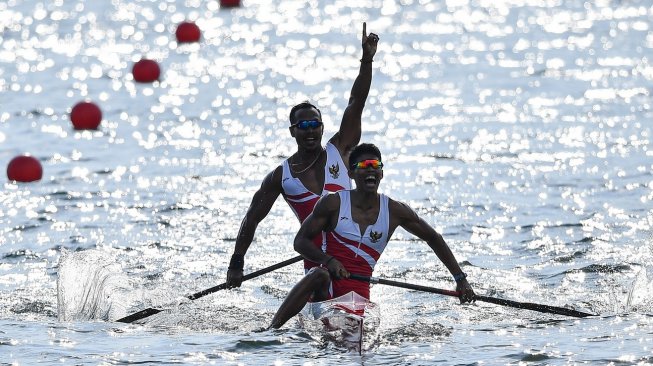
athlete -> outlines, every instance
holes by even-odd
[[[307,101],[293,107],[290,112],[290,134],[297,142],[297,151],[265,177],[260,187],[253,197],[248,210],[241,224],[227,274],[227,286],[232,287],[240,287],[243,277],[244,257],[253,240],[257,226],[268,214],[280,194],[293,210],[299,221],[303,222],[312,211],[318,199],[328,193],[351,188],[351,182],[347,174],[346,162],[350,150],[359,143],[361,135],[361,117],[371,84],[373,58],[376,52],[379,38],[375,33],[367,34],[366,23],[363,23],[362,40],[362,55],[359,73],[352,87],[348,104],[344,111],[339,131],[322,147],[322,138],[324,130],[320,109]],[[312,239],[317,249],[323,245],[323,237],[319,232]],[[307,271],[317,264],[305,260],[304,266]]]
[[[295,315],[310,301],[317,302],[340,296],[352,291],[368,299],[370,295],[369,283],[350,279],[350,273],[372,277],[373,270],[395,229],[401,227],[426,242],[453,276],[457,284],[456,289],[460,294],[459,298],[462,303],[474,301],[475,294],[454,255],[442,237],[407,205],[377,192],[383,176],[383,165],[379,149],[373,144],[361,144],[352,151],[349,158],[349,175],[355,182],[356,189],[342,191],[322,197],[315,206],[314,210],[302,224],[295,238],[294,248],[305,258],[322,266],[312,268],[292,289],[273,318],[270,328],[278,328]],[[322,232],[326,234],[326,251],[321,250],[313,245],[312,238]]]

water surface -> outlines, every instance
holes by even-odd
[[[427,1],[243,1],[242,8],[221,9],[218,1],[9,1],[0,5],[0,162],[27,152],[41,161],[45,175],[39,183],[19,184],[5,180],[0,195],[0,350],[5,363],[116,364],[374,364],[382,365],[473,364],[644,364],[653,363],[651,303],[653,199],[651,108],[653,2],[642,0],[604,1],[473,0]],[[385,157],[384,193],[409,204],[445,237],[478,293],[516,300],[571,307],[601,316],[579,320],[486,304],[459,306],[455,299],[377,285],[371,295],[382,308],[381,334],[374,348],[360,357],[311,337],[293,322],[279,331],[260,332],[302,272],[297,264],[245,283],[241,289],[220,292],[189,303],[182,296],[222,283],[241,220],[261,179],[296,149],[286,127],[289,107],[308,98],[322,109],[327,138],[336,132],[359,64],[362,21],[382,38],[375,58],[373,86],[364,112],[363,141],[377,143]],[[377,276],[442,288],[453,288],[453,281],[428,247],[405,232],[397,232],[377,267]],[[290,244],[299,224],[281,199],[261,225],[245,261],[249,272],[295,256]],[[60,260],[67,252],[83,257],[62,285],[71,295],[107,296],[113,311],[59,320],[57,278]],[[99,104],[105,116],[99,131],[74,131],[67,116],[73,105],[86,98]],[[143,56],[157,60],[162,68],[161,80],[152,84],[134,83],[130,66]],[[154,306],[169,309],[140,325],[114,323],[115,315]],[[204,35],[199,44],[176,44],[175,25],[184,20],[196,21]]]

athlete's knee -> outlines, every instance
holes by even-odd
[[[329,272],[325,268],[319,267],[315,267],[311,269],[310,269],[307,275],[311,280],[313,282],[321,284],[326,284],[330,281],[330,277]]]

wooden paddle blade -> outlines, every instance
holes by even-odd
[[[138,320],[145,318],[163,311],[163,310],[152,308],[148,308],[146,309],[145,309],[127,316],[116,320],[116,322],[131,323]]]

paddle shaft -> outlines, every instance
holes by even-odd
[[[297,256],[276,264],[245,275],[243,277],[242,281],[246,281],[297,262],[301,261],[304,258],[301,256]],[[145,318],[163,311],[164,310],[153,308],[148,308],[117,320],[117,322],[130,323]],[[218,291],[229,288],[226,283],[222,283],[222,284],[203,290],[187,296],[185,297],[192,301]]]
[[[499,305],[542,312],[583,318],[595,315],[561,307],[524,302],[520,302],[480,295],[476,295],[474,300],[479,301],[487,302]],[[377,278],[351,274],[349,278],[372,283],[377,283],[397,287],[438,294],[450,296],[459,297],[459,293],[456,291],[447,290],[412,284]]]
[[[295,257],[276,264],[248,274],[243,276],[242,282],[252,279],[281,268],[300,261],[304,258],[300,255]],[[228,288],[226,283],[222,283],[222,284],[203,290],[187,296],[188,299],[193,300],[200,298],[212,293]]]

